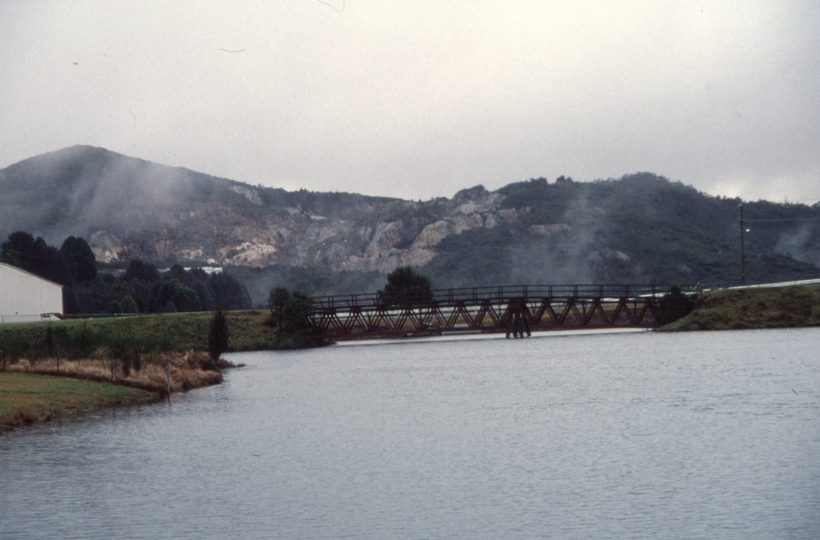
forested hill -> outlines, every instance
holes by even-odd
[[[0,239],[20,229],[59,245],[68,235],[86,238],[99,262],[125,265],[132,258],[160,265],[223,265],[247,284],[257,304],[272,286],[297,286],[312,294],[373,290],[383,285],[385,273],[400,265],[412,265],[432,277],[434,287],[535,283],[611,282],[710,283],[740,280],[739,200],[708,196],[688,186],[647,172],[583,184],[560,176],[555,182],[541,178],[511,184],[493,192],[477,186],[448,197],[419,202],[342,193],[293,192],[251,185],[124,156],[99,148],[79,146],[31,158],[0,170]],[[801,279],[820,276],[820,206],[745,201],[748,281]]]
[[[512,184],[497,191],[504,197],[499,210],[515,209],[519,217],[514,223],[485,232],[472,231],[443,240],[439,254],[426,268],[432,276],[448,276],[437,280],[442,285],[456,284],[460,279],[448,269],[456,266],[476,268],[471,280],[487,284],[502,282],[685,283],[737,282],[740,278],[740,251],[739,200],[707,196],[687,186],[646,172],[590,183],[565,182],[549,183],[542,179]],[[760,202],[744,203],[746,227],[747,280],[754,281],[809,278],[820,275],[816,264],[820,262],[820,207]]]

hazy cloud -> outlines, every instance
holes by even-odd
[[[323,2],[0,2],[0,142],[0,168],[40,153],[76,144],[91,144],[136,157],[252,183],[296,189],[351,191],[416,199],[442,196],[479,183],[491,189],[529,177],[570,175],[578,181],[617,176],[649,170],[713,194],[794,201],[820,198],[820,84],[820,4],[813,1],[726,2],[481,2],[371,1]]]

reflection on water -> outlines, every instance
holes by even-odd
[[[248,353],[229,357],[248,366],[228,373],[224,385],[174,397],[173,404],[109,411],[17,431],[0,438],[0,538],[639,538],[820,538],[820,373],[816,348],[818,329],[673,335],[641,334],[479,340],[351,346],[287,353]]]

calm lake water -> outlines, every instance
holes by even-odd
[[[347,346],[289,353],[247,353],[228,356],[248,367],[228,372],[224,385],[173,396],[172,403],[109,411],[20,430],[0,437],[0,538],[420,538],[650,538],[769,539],[820,538],[820,329],[669,334],[653,333],[535,337],[521,340],[483,339]]]

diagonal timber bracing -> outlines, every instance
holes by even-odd
[[[679,312],[675,304],[661,301],[667,287],[647,285],[561,285],[557,286],[514,286],[449,289],[400,294],[372,294],[318,297],[313,299],[311,319],[317,332],[324,337],[335,340],[410,335],[439,334],[446,332],[505,332],[516,337],[542,330],[606,327],[656,327],[662,325],[670,314]],[[685,289],[694,295],[695,287]]]

